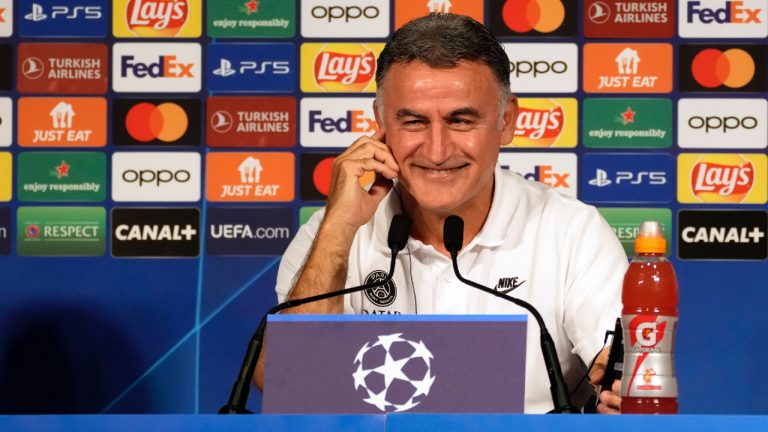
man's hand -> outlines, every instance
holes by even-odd
[[[598,413],[605,414],[620,414],[621,396],[620,397],[621,380],[615,380],[611,389],[598,389],[600,391],[597,408]],[[607,347],[599,354],[589,375],[593,387],[598,388],[605,373],[611,347]]]
[[[399,173],[399,168],[387,145],[383,143],[385,134],[382,128],[369,137],[365,136],[358,139],[344,152],[333,161],[331,184],[328,199],[325,220],[333,221],[334,225],[348,228],[354,233],[361,226],[370,220],[380,203],[392,187],[392,180],[396,179]],[[377,174],[375,182],[367,193],[361,186],[359,181],[368,172],[373,172]]]

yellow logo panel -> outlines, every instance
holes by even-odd
[[[681,154],[678,158],[678,202],[683,203],[755,204],[765,204],[768,200],[768,156],[761,154]]]
[[[115,37],[132,38],[196,38],[201,35],[202,27],[202,0],[113,0],[113,33]]]
[[[11,200],[12,194],[12,158],[11,153],[3,152],[0,155],[0,202],[7,202]]]
[[[577,146],[578,126],[578,101],[574,98],[520,98],[514,138],[506,147],[547,148],[573,148]]]
[[[384,43],[306,43],[301,45],[301,91],[311,93],[327,92],[362,93],[371,93],[376,91],[375,81],[376,59],[384,47]]]

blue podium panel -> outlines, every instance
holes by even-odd
[[[449,430],[453,432],[470,432],[481,431],[486,432],[519,430],[524,431],[554,431],[558,432],[575,431],[625,432],[646,430],[656,432],[710,432],[733,431],[744,432],[768,430],[768,416],[671,415],[518,415],[496,414],[452,414],[446,415],[424,414],[393,414],[387,416],[387,432],[422,432],[430,430]]]
[[[7,432],[152,432],[214,432],[219,431],[234,432],[273,431],[354,432],[361,431],[384,432],[386,417],[382,415],[235,415],[52,415],[26,415],[24,416],[0,416],[0,431]]]

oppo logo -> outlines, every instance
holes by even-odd
[[[533,77],[550,73],[561,74],[565,73],[568,69],[567,63],[561,61],[550,62],[544,61],[536,61],[532,62],[528,61],[518,61],[516,62],[510,62],[511,73],[514,73],[516,77],[533,73]]]
[[[344,7],[340,6],[331,6],[327,7],[321,6],[316,6],[310,10],[313,18],[326,20],[329,22],[340,19],[344,19],[345,22],[363,17],[370,19],[376,19],[380,14],[379,8],[375,6],[368,6],[363,8],[356,6],[348,6]]]
[[[695,116],[688,119],[688,126],[693,129],[703,129],[706,134],[711,130],[715,131],[722,130],[722,133],[726,133],[730,130],[734,130],[742,128],[748,130],[755,129],[758,125],[758,120],[754,117],[750,116],[742,117],[727,116],[723,117],[719,116],[709,116],[703,117],[699,116]]]
[[[128,183],[137,183],[140,187],[146,184],[153,184],[158,187],[164,184],[174,181],[180,183],[186,183],[191,179],[191,175],[189,171],[185,170],[178,170],[174,171],[168,170],[125,170],[122,175],[122,179]]]

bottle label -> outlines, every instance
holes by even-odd
[[[649,315],[623,315],[625,352],[621,395],[625,397],[677,397],[677,384],[675,376],[673,352],[675,335],[678,318],[673,316]]]

